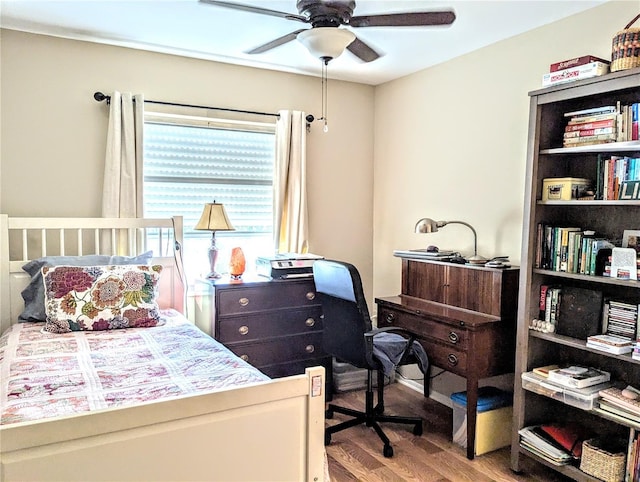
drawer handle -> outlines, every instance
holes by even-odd
[[[313,327],[314,326],[316,322],[314,318],[307,318],[305,321],[306,326],[311,327]]]
[[[316,350],[315,349],[314,345],[308,345],[305,347],[305,351],[308,353],[312,353]]]
[[[384,320],[388,323],[392,323],[395,321],[396,317],[397,316],[393,313],[387,313],[384,318]]]
[[[239,328],[238,330],[241,335],[247,335],[249,332],[249,328],[245,325],[244,325],[240,327]]]
[[[248,305],[249,303],[249,299],[245,297],[238,299],[239,304],[244,307]]]
[[[450,354],[447,356],[447,360],[450,365],[455,366],[458,364],[458,357],[454,354]]]
[[[456,333],[452,331],[451,331],[448,336],[449,341],[452,343],[456,344],[459,340],[459,335]]]
[[[249,356],[245,354],[241,355],[240,354],[240,358],[245,361],[248,362],[249,360]]]
[[[316,293],[314,292],[308,292],[306,293],[306,297],[309,301],[313,301],[315,299],[316,295]]]

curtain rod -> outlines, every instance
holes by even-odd
[[[258,115],[278,117],[279,119],[279,114],[235,109],[214,107],[179,103],[175,103],[160,101],[146,100],[143,102],[162,105],[182,107],[198,108],[203,109],[215,110],[239,113]],[[110,102],[111,96],[105,94],[101,92],[96,91],[93,96],[96,101],[101,102],[106,100],[108,105]]]

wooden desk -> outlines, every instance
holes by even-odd
[[[378,311],[378,327],[399,326],[413,332],[426,350],[431,364],[466,378],[467,384],[467,459],[474,459],[478,389],[479,379],[514,372],[515,325],[519,269],[515,268],[499,269],[455,264],[425,260],[402,259],[402,293],[397,296],[376,299]],[[425,385],[425,397],[429,388]]]

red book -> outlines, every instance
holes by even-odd
[[[558,62],[551,64],[549,72],[555,72],[566,69],[578,66],[587,64],[593,62],[600,62],[610,64],[609,60],[605,60],[591,55],[586,55],[588,56],[583,56]]]
[[[566,126],[565,131],[567,132],[585,129],[596,129],[610,127],[615,127],[615,119],[609,119],[607,120],[602,120],[598,121],[579,124],[572,124]]]
[[[582,426],[572,423],[566,424],[553,424],[540,426],[540,429],[549,436],[549,437],[575,457],[580,458],[582,451],[582,442],[590,435]]]

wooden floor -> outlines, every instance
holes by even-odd
[[[393,458],[385,458],[382,454],[382,443],[373,429],[361,425],[333,434],[331,444],[326,446],[331,482],[360,481],[372,482],[379,481],[425,481],[450,482],[469,481],[475,482],[496,481],[567,481],[568,479],[541,465],[531,462],[523,473],[517,475],[509,469],[509,447],[476,457],[472,462],[466,458],[466,450],[452,443],[452,410],[412,389],[396,383],[385,389],[385,413],[414,416],[419,415],[424,419],[423,435],[419,437],[412,435],[412,427],[398,424],[383,424],[383,429],[391,441],[394,451]],[[359,410],[364,407],[364,391],[335,394],[332,403]],[[340,414],[336,414],[327,424],[334,424],[349,418]]]

